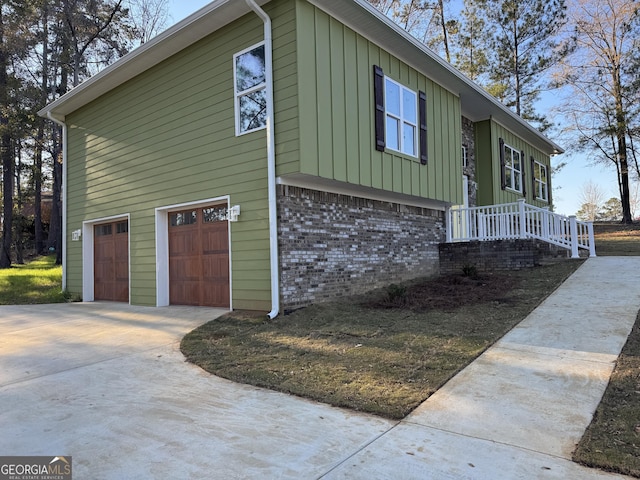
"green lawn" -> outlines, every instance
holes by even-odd
[[[61,303],[68,301],[68,295],[61,291],[62,266],[55,265],[55,255],[51,255],[37,258],[29,263],[22,265],[14,265],[7,269],[0,269],[0,305],[34,304]]]

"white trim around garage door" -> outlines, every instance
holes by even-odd
[[[155,210],[156,252],[156,307],[169,306],[169,246],[168,237],[169,233],[168,226],[168,213],[172,211],[181,210],[187,208],[199,208],[211,205],[226,203],[228,209],[230,205],[230,196],[226,195],[198,201],[158,207]],[[228,228],[229,242],[229,288],[230,296],[229,300],[230,310],[233,309],[232,301],[231,236],[231,228]]]
[[[130,268],[131,264],[130,245],[131,226],[130,217],[130,213],[125,214],[83,221],[82,227],[82,297],[84,302],[91,302],[95,300],[94,284],[95,280],[94,263],[94,226],[100,224],[113,222],[126,219],[128,223],[128,253],[129,275],[129,304],[131,301],[131,273]]]

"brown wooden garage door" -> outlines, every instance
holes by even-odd
[[[169,257],[170,303],[176,305],[187,305],[229,307],[229,255],[227,209],[226,205],[214,206],[169,213]]]
[[[128,302],[129,298],[129,269],[128,246],[128,220],[95,225],[94,228],[94,300],[100,300]]]

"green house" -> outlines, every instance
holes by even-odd
[[[193,304],[277,312],[397,281],[438,271],[438,244],[446,239],[444,212],[449,206],[502,203],[521,199],[541,207],[550,206],[549,156],[562,150],[363,0],[216,0],[56,100],[40,112],[64,127],[64,287],[87,301],[108,300],[143,305]]]

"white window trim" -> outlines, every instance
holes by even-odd
[[[156,262],[156,306],[161,307],[170,306],[169,287],[169,212],[182,210],[189,208],[198,208],[216,204],[226,204],[228,209],[230,206],[230,196],[226,195],[197,201],[170,205],[159,207],[155,209]],[[229,301],[230,309],[233,310],[232,269],[231,228],[228,228],[229,242]]]
[[[463,168],[467,168],[468,166],[468,152],[467,147],[466,145],[462,145],[462,164]]]
[[[507,170],[511,170],[511,185],[506,185],[506,188],[514,192],[523,193],[523,174],[522,176],[523,160],[522,155],[520,151],[516,149],[505,143],[504,145],[505,165],[505,175]],[[513,165],[513,151],[517,154],[520,160],[520,170],[516,169]],[[516,174],[520,179],[519,183],[521,188],[517,189],[514,187],[515,183],[515,178]],[[507,155],[511,156],[510,157],[510,162],[507,161]],[[509,162],[511,165],[510,167]]]
[[[548,167],[544,164],[534,159],[534,170],[533,174],[535,179],[536,189],[535,196],[536,194],[536,199],[548,202],[549,187],[548,183],[549,177],[549,171]],[[545,181],[541,180],[538,176],[535,175],[535,170],[536,166],[540,168],[541,173],[543,168],[545,172]],[[540,196],[541,186],[543,185],[545,186],[544,191],[546,195],[544,196]]]
[[[94,226],[99,224],[115,222],[119,220],[126,220],[128,223],[128,257],[129,279],[129,303],[131,303],[131,254],[130,250],[131,234],[131,230],[130,213],[120,215],[105,217],[83,221],[82,226],[82,294],[83,302],[93,302],[95,298],[94,242]]]
[[[387,128],[387,117],[391,117],[399,121],[400,127],[398,134],[400,149],[391,148],[387,143],[386,148],[388,149],[413,158],[419,158],[419,133],[417,120],[419,116],[418,96],[417,92],[405,86],[389,77],[385,76],[383,84],[385,104],[385,120],[384,124],[385,128],[385,139],[389,138]],[[387,109],[387,97],[386,82],[389,81],[400,88],[400,116],[390,113]],[[415,99],[416,123],[408,121],[404,117],[402,96],[404,90],[412,93]],[[407,153],[404,148],[404,144],[403,127],[406,123],[414,128],[414,141],[413,150],[416,154]]]
[[[261,46],[265,46],[265,42],[262,41],[243,50],[233,55],[233,72],[234,94],[235,126],[235,130],[236,136],[240,136],[260,130],[266,129],[266,125],[245,131],[241,131],[240,116],[240,100],[242,97],[261,90],[266,90],[266,72],[265,75],[265,81],[262,83],[244,91],[238,93],[237,85],[236,59],[240,56],[249,52]]]

